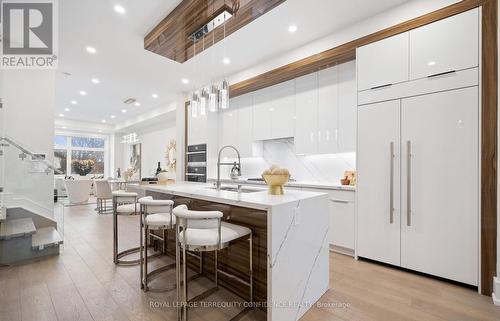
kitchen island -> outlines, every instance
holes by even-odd
[[[261,309],[267,312],[267,321],[297,320],[329,289],[329,251],[328,242],[329,224],[328,199],[327,194],[301,191],[286,190],[284,195],[268,195],[266,190],[258,189],[252,190],[246,189],[242,192],[215,190],[212,185],[197,183],[180,183],[172,185],[130,185],[129,189],[138,192],[142,195],[150,195],[156,198],[173,199],[176,205],[185,204],[192,210],[218,210],[224,213],[224,220],[251,228],[254,235],[253,255],[254,265],[254,295],[256,303]],[[237,244],[219,255],[219,268],[225,269],[245,279],[248,272],[248,244]],[[248,289],[237,282],[221,275],[220,284],[246,299]],[[211,274],[211,257],[204,258],[205,263],[203,269],[209,278]],[[194,259],[190,264],[194,269],[197,263]]]

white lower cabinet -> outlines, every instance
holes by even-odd
[[[472,285],[478,285],[478,235],[479,199],[479,88],[475,86],[386,102],[361,106],[358,111],[358,125],[357,248],[358,256],[364,257]]]
[[[355,214],[354,191],[338,191],[330,193],[329,201],[330,209],[330,244],[341,248],[341,250],[352,250],[352,254],[354,254],[355,242]]]
[[[328,193],[329,197],[329,215],[330,219],[329,234],[329,243],[334,246],[333,249],[346,254],[354,255],[355,243],[355,190],[329,190],[321,189],[303,188],[301,190],[324,193]]]

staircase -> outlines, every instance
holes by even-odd
[[[6,218],[0,224],[0,265],[8,265],[17,264],[43,257],[55,255],[59,255],[59,246],[63,243],[63,239],[57,230],[57,222],[45,217],[30,212],[22,208],[12,208],[6,209],[5,207],[1,209],[6,213]]]
[[[2,136],[0,127],[0,266],[18,264],[49,256],[58,255],[63,238],[58,231],[58,223],[54,218],[54,210],[30,200],[32,195],[39,195],[35,192],[40,188],[38,182],[42,181],[46,187],[53,178],[54,167],[44,159],[38,159],[37,155],[21,144],[12,139]],[[53,202],[51,198],[47,203]]]

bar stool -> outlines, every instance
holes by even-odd
[[[144,197],[139,200],[141,207],[141,218],[140,229],[141,233],[140,242],[140,248],[142,249],[140,253],[140,260],[145,263],[141,265],[140,271],[141,283],[141,287],[145,292],[149,291],[156,292],[163,292],[172,290],[176,288],[176,284],[171,285],[164,288],[150,289],[148,285],[148,281],[162,272],[175,268],[176,264],[175,262],[148,272],[148,258],[152,257],[147,254],[148,246],[148,240],[152,237],[162,242],[163,242],[163,254],[167,254],[167,247],[168,231],[174,229],[175,223],[175,218],[172,214],[172,210],[174,203],[172,200],[155,200],[151,197]],[[162,237],[149,232],[154,230],[162,232]],[[143,244],[143,236],[144,238],[144,247]]]
[[[115,264],[124,265],[132,265],[140,263],[140,259],[132,260],[124,260],[120,258],[131,254],[140,251],[140,247],[137,247],[118,252],[118,215],[122,214],[123,215],[138,214],[140,209],[140,204],[137,203],[137,193],[121,191],[112,191],[113,207],[113,260]]]
[[[109,211],[113,209],[108,207],[107,206],[107,200],[111,200],[113,198],[112,193],[111,187],[108,181],[106,180],[94,180],[95,188],[95,194],[97,201],[97,208],[98,214],[103,214],[108,213],[109,215]]]
[[[176,207],[173,211],[176,218],[176,257],[177,269],[176,273],[178,285],[183,285],[177,288],[177,297],[179,302],[178,313],[178,320],[187,321],[187,310],[189,302],[195,302],[210,295],[218,290],[218,274],[220,273],[240,282],[249,287],[249,292],[250,304],[231,320],[240,318],[253,307],[253,271],[252,230],[246,227],[221,221],[223,213],[219,211],[190,211],[185,204]],[[215,286],[192,299],[188,299],[187,288],[187,251],[204,252],[213,251],[215,264],[214,269],[214,274]],[[235,242],[242,240],[249,240],[249,280],[248,282],[238,277],[218,269],[218,261],[217,259],[218,251],[228,247]]]

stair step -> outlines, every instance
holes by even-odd
[[[30,218],[23,218],[19,219],[15,219],[4,221],[0,226],[0,239],[7,239],[29,235],[35,233],[36,229],[32,219]]]
[[[32,248],[35,249],[42,250],[47,247],[54,246],[58,245],[63,243],[63,239],[58,232],[54,227],[46,227],[44,228],[37,229],[35,234],[33,234],[32,239]]]

